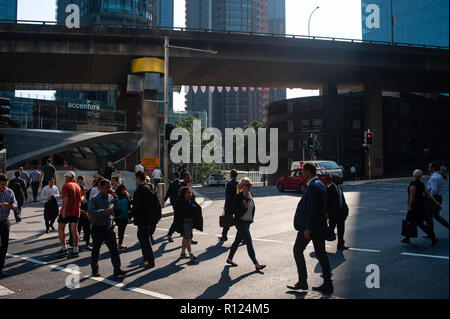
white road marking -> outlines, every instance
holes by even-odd
[[[441,259],[447,259],[448,261],[449,257],[447,256],[443,256],[429,255],[421,254],[407,253],[403,252],[405,253],[401,253],[401,255],[415,256],[420,257],[425,257]]]
[[[95,277],[83,275],[83,277],[86,278],[107,284],[108,285],[119,288],[123,288],[129,291],[146,295],[161,299],[173,299],[172,297],[145,289],[134,287],[125,287],[124,283],[115,282],[115,281],[100,277]],[[32,258],[26,257],[22,257],[17,255],[13,255],[7,254],[7,257],[12,258],[20,258],[31,263],[42,265],[48,265],[49,268],[68,273],[74,274],[78,274],[82,275],[80,272],[73,269],[53,264],[49,264],[45,262]],[[2,288],[0,285],[0,296],[2,296]]]
[[[382,252],[380,250],[368,249],[354,248],[350,247],[349,250],[359,251],[370,252],[378,253]]]
[[[257,241],[270,242],[283,243],[283,241],[276,240],[264,239],[253,239],[251,240]]]
[[[377,208],[374,210],[381,211],[387,211],[390,209],[381,208]]]
[[[15,292],[10,290],[7,288],[0,285],[0,297],[10,295],[15,293]]]

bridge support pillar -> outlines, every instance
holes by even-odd
[[[158,104],[154,102],[150,102],[145,100],[157,100],[157,91],[151,90],[145,93],[141,94],[141,130],[143,138],[142,149],[142,158],[159,158],[159,138],[160,136],[158,118]]]
[[[374,83],[366,83],[365,86],[364,109],[364,130],[370,129],[373,133],[374,137],[373,140],[373,144],[370,151],[372,176],[380,176],[384,174],[383,139],[383,115],[382,92],[382,88]],[[366,154],[365,167],[365,173],[367,177],[369,175],[368,158],[368,154]]]
[[[128,131],[137,132],[138,117],[137,115],[140,108],[141,102],[141,98],[139,94],[134,94],[128,95],[118,97],[116,103],[117,109],[126,112],[126,130]],[[126,157],[125,165],[125,169],[129,171],[134,171],[135,167],[137,163],[138,154],[139,150],[138,150]]]

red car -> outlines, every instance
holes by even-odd
[[[302,169],[294,169],[289,172],[285,177],[280,178],[277,182],[277,187],[280,192],[284,192],[286,190],[294,190],[302,193],[306,190],[307,184],[304,178],[302,173]],[[330,174],[324,174],[319,170],[317,175],[320,180],[327,186],[328,186],[332,183],[332,179]]]

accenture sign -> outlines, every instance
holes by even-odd
[[[75,103],[69,103],[67,104],[68,108],[70,108],[84,110],[89,110],[100,111],[100,105],[85,104]]]

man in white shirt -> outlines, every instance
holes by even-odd
[[[44,217],[46,229],[46,233],[48,233],[50,228],[55,231],[55,229],[53,225],[58,215],[59,211],[58,203],[57,202],[57,198],[60,196],[59,191],[56,185],[55,186],[53,178],[50,178],[47,185],[42,189],[41,194],[41,200],[45,201],[44,208]]]
[[[427,188],[429,192],[436,200],[441,205],[443,200],[442,193],[444,184],[444,180],[440,172],[440,166],[435,162],[429,163],[428,169],[431,176],[427,184]],[[449,230],[449,223],[444,218],[440,216],[440,210],[433,206],[432,209],[433,216],[430,220],[431,227],[433,227],[433,218],[437,220],[441,224]]]
[[[137,162],[139,163],[135,166],[135,173],[136,173],[140,171],[144,172],[145,170],[144,166],[141,165],[141,162]]]
[[[157,187],[158,184],[160,183],[162,174],[161,169],[160,171],[159,167],[157,167],[153,170],[152,175],[154,181],[154,185]]]

